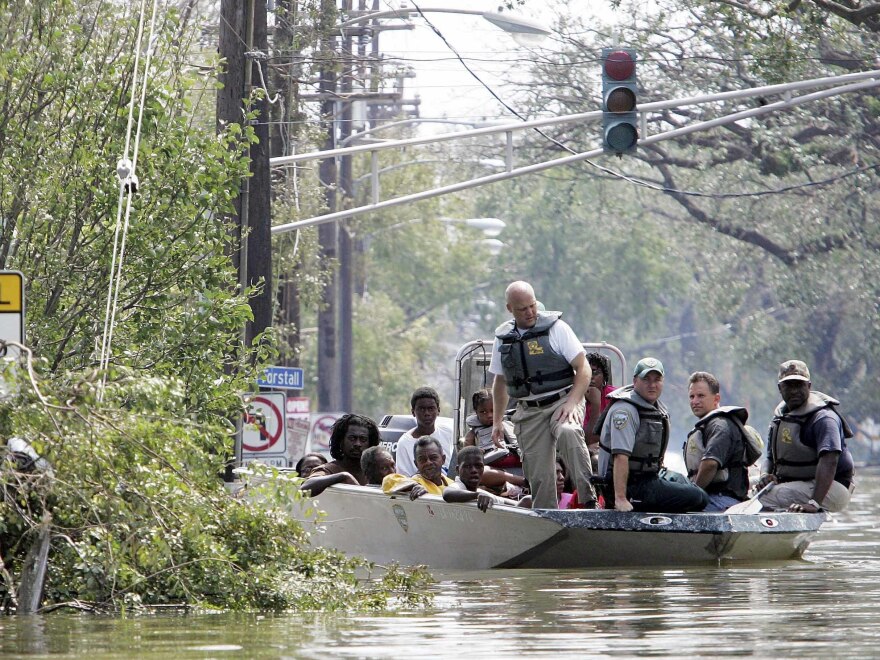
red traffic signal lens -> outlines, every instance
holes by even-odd
[[[606,111],[614,113],[630,112],[635,110],[636,104],[636,96],[633,90],[627,87],[618,87],[611,90],[606,97]]]
[[[607,56],[603,65],[606,76],[617,81],[625,80],[633,76],[635,69],[635,63],[631,55],[627,52],[622,50],[612,52]]]

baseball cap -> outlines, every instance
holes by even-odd
[[[805,381],[809,382],[811,380],[809,370],[807,366],[803,361],[795,360],[790,360],[783,362],[780,366],[778,376],[778,383],[794,380]]]
[[[662,364],[657,358],[647,357],[640,360],[635,366],[633,374],[635,377],[644,378],[650,371],[657,371],[661,376],[665,376],[664,368]]]

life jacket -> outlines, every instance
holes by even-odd
[[[466,423],[474,433],[476,440],[476,446],[485,451],[495,448],[492,438],[492,425],[482,425],[479,420],[477,414],[472,414],[466,418]]]
[[[629,476],[657,474],[662,466],[663,457],[667,447],[669,438],[669,416],[665,407],[658,399],[656,406],[646,405],[640,397],[636,398],[636,394],[631,384],[608,393],[607,397],[612,400],[612,404],[601,414],[596,426],[600,438],[599,447],[611,454],[611,447],[604,443],[602,430],[608,415],[616,401],[624,401],[636,408],[639,418],[639,427],[635,436],[635,442],[632,453],[629,457]]]
[[[783,401],[776,408],[769,432],[769,441],[773,459],[773,473],[782,480],[810,480],[815,478],[818,455],[816,448],[805,445],[802,440],[802,430],[819,410],[830,408],[841,420],[844,438],[852,438],[853,434],[845,419],[836,409],[840,402],[829,396],[817,391],[811,391],[806,403],[794,411],[787,411]]]
[[[758,460],[762,453],[763,447],[763,442],[758,432],[744,423],[748,420],[748,412],[745,408],[734,406],[722,406],[708,413],[696,423],[694,428],[689,434],[683,447],[684,459],[689,476],[696,474],[706,449],[703,431],[710,420],[719,417],[724,417],[733,422],[740,434],[742,443],[742,451],[727,464],[718,469],[711,483],[715,484],[727,481],[730,475],[729,468],[745,468]]]
[[[513,425],[512,423],[506,420],[503,421],[504,435],[504,442],[507,453],[495,459],[490,459],[494,451],[502,452],[494,444],[491,437],[492,433],[492,425],[481,425],[477,414],[471,414],[466,419],[466,423],[474,433],[476,446],[483,451],[486,464],[496,468],[518,468],[522,465]]]
[[[573,384],[574,371],[568,361],[551,347],[549,336],[550,330],[561,316],[560,312],[539,312],[535,325],[525,331],[517,331],[514,319],[509,320],[496,329],[495,336],[501,341],[500,350],[501,364],[506,381],[508,396],[516,398],[521,398],[562,389]]]

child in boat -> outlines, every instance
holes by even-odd
[[[466,435],[464,441],[465,446],[478,446],[483,453],[486,464],[494,468],[521,468],[521,462],[518,453],[518,449],[512,423],[505,420],[504,425],[505,436],[504,441],[497,444],[492,440],[493,404],[493,398],[491,392],[484,388],[474,393],[471,400],[475,413],[467,417],[466,422],[470,429]]]
[[[493,505],[506,505],[515,506],[516,502],[492,494],[478,487],[485,467],[482,452],[479,448],[472,446],[463,448],[458,454],[458,475],[454,483],[443,491],[443,497],[446,502],[467,502],[476,500],[478,508],[484,512]]]

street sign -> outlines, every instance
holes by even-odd
[[[24,319],[25,315],[24,294],[24,278],[21,272],[15,271],[0,271],[0,340],[24,343]],[[0,357],[7,355],[11,357],[19,354],[18,349],[8,349],[2,348],[0,352]]]
[[[280,467],[287,467],[287,446],[285,416],[285,401],[286,395],[282,392],[263,392],[245,395],[247,402],[247,410],[243,420],[240,440],[241,446],[242,464],[257,461]]]
[[[301,390],[304,386],[304,373],[302,368],[275,366],[270,366],[265,368],[263,375],[257,380],[257,384],[262,387],[281,389],[292,389]]]

